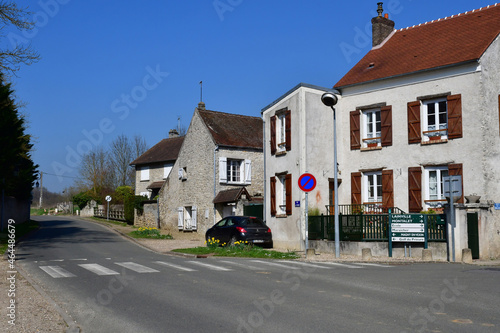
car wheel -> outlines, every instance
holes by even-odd
[[[237,241],[237,240],[236,236],[232,236],[228,244],[230,246],[234,246]]]

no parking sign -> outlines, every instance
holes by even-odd
[[[305,192],[309,192],[313,190],[316,186],[316,180],[314,176],[312,174],[308,173],[304,173],[299,177],[298,181],[298,185],[301,190]]]

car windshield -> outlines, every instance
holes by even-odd
[[[239,225],[244,226],[266,226],[264,222],[261,219],[257,218],[244,218],[239,221]]]

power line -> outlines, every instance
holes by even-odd
[[[66,176],[53,174],[41,171],[39,172],[42,173],[45,175],[49,175],[58,177],[69,178],[84,180],[85,180],[84,178],[71,176]]]

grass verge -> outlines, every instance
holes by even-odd
[[[224,257],[242,257],[253,258],[288,259],[296,259],[301,257],[294,252],[283,252],[268,250],[256,246],[248,245],[243,246],[238,246],[230,247],[232,246],[218,247],[198,247],[194,248],[176,249],[172,251],[174,252],[183,253],[197,255],[210,255]]]
[[[31,231],[36,229],[39,225],[37,221],[31,220],[24,223],[18,224],[14,224],[14,229],[10,228],[10,233],[7,225],[4,226],[4,230],[0,233],[0,254],[4,254],[8,247],[8,241],[10,234],[14,234],[16,241]]]

